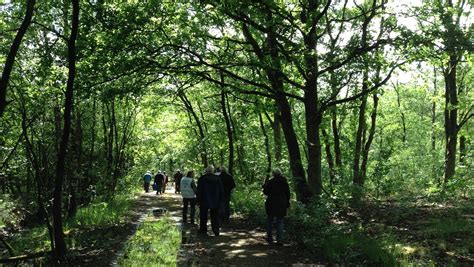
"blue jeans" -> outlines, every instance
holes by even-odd
[[[281,242],[283,237],[283,217],[279,217],[267,215],[267,228],[266,226],[267,234],[267,240],[268,240],[272,241],[273,239],[272,234],[273,222],[276,217],[276,227],[277,233],[276,238],[277,242]]]

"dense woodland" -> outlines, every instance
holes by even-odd
[[[53,262],[62,262],[74,247],[70,240],[70,230],[80,226],[81,210],[104,203],[115,203],[129,198],[140,189],[144,171],[203,170],[208,164],[225,165],[237,180],[237,187],[232,203],[233,212],[258,216],[263,204],[260,186],[273,168],[281,168],[291,184],[293,200],[287,231],[296,231],[297,242],[309,251],[315,251],[326,263],[369,264],[372,259],[367,251],[351,255],[335,246],[357,247],[356,242],[380,241],[383,237],[367,234],[361,225],[339,226],[333,222],[337,216],[352,218],[353,211],[360,211],[361,221],[368,206],[397,205],[408,208],[418,203],[435,203],[452,207],[463,219],[450,234],[466,237],[473,228],[472,203],[474,181],[473,154],[474,57],[472,0],[394,1],[390,0],[214,1],[44,1],[27,0],[23,1],[0,1],[0,64],[2,73],[0,86],[0,259],[51,250]],[[381,241],[376,248],[395,255],[395,262],[436,262],[441,256],[409,255],[385,249]],[[474,260],[473,236],[452,249],[457,256]],[[348,228],[359,231],[352,237],[334,242],[335,233],[355,233]],[[32,241],[40,235],[43,241],[21,244],[19,235]]]

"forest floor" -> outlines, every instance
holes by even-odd
[[[134,218],[139,218],[137,222],[139,224],[143,215],[150,212],[150,210],[165,209],[170,214],[179,229],[181,229],[182,239],[181,246],[177,258],[177,266],[205,266],[214,265],[237,266],[296,266],[305,264],[307,266],[317,266],[314,261],[293,243],[287,243],[282,245],[268,244],[265,240],[265,231],[262,227],[257,227],[244,218],[240,217],[232,217],[230,223],[222,225],[220,236],[215,237],[210,230],[210,221],[208,224],[209,231],[207,236],[197,234],[198,224],[182,224],[181,215],[182,199],[180,195],[174,194],[174,189],[168,187],[166,193],[162,195],[155,195],[155,193],[145,193],[139,198],[135,211],[143,214]],[[114,250],[120,253],[108,259],[114,259],[106,264],[115,266],[117,258],[121,256],[123,248],[118,248]],[[128,240],[131,236],[124,233],[120,239],[124,241]],[[199,216],[197,207],[196,215]],[[116,245],[123,245],[123,243]]]
[[[124,255],[127,243],[134,235],[147,216],[161,215],[152,211],[165,210],[181,233],[181,243],[176,260],[177,266],[200,266],[219,265],[242,266],[321,266],[327,263],[323,255],[310,255],[292,239],[291,233],[286,232],[287,240],[283,245],[269,244],[265,241],[265,230],[250,218],[246,218],[233,214],[230,223],[222,225],[220,236],[216,237],[208,230],[208,236],[197,235],[197,224],[182,224],[181,215],[182,198],[174,193],[174,189],[168,186],[166,194],[156,195],[154,191],[139,195],[130,210],[130,214],[123,223],[111,224],[106,226],[80,227],[67,232],[69,252],[68,261],[71,265],[90,266],[116,266]],[[474,266],[474,200],[464,200],[453,204],[402,202],[368,202],[356,210],[351,210],[340,217],[337,223],[341,223],[364,229],[364,233],[377,240],[387,240],[401,252],[396,258],[402,260],[401,265],[425,265],[430,264],[439,265]],[[34,261],[30,261],[30,265],[37,265]]]
[[[374,237],[390,234],[393,238],[393,242],[401,248],[404,256],[410,262],[429,263],[439,265],[474,266],[474,201],[469,198],[452,203],[441,203],[425,201],[411,202],[367,202],[357,212],[357,221],[361,222],[368,234]]]
[[[197,235],[197,224],[182,224],[181,215],[182,201],[180,195],[174,194],[174,190],[170,186],[164,195],[157,195],[153,192],[143,194],[138,198],[127,223],[119,226],[95,229],[85,234],[90,240],[91,247],[73,251],[72,263],[83,265],[115,266],[123,255],[126,242],[130,240],[145,217],[151,215],[153,210],[165,209],[181,231],[182,240],[176,261],[178,266],[200,266],[219,265],[244,266],[323,266],[321,255],[310,255],[293,241],[288,241],[282,246],[267,243],[264,238],[265,230],[247,218],[235,215],[231,216],[231,222],[222,226],[220,236],[214,237],[208,224],[208,236]],[[403,252],[402,258],[407,259],[406,263],[474,266],[474,223],[474,208],[471,200],[453,205],[388,202],[367,203],[349,216],[354,223],[361,225],[366,229],[366,233],[376,239],[389,233],[393,236],[393,243],[400,247]]]

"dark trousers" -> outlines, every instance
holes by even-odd
[[[206,233],[207,233],[208,210],[210,210],[211,224],[212,231],[217,235],[219,234],[220,227],[219,222],[219,208],[211,209],[207,207],[203,207],[201,204],[200,209],[200,223],[199,232]]]
[[[268,241],[272,241],[273,239],[272,233],[273,223],[274,219],[276,219],[276,226],[277,234],[276,236],[277,242],[281,242],[283,237],[283,227],[284,229],[283,222],[283,217],[278,217],[271,215],[267,215],[267,224],[266,228],[267,232],[267,239]]]
[[[196,199],[194,198],[183,198],[183,208],[182,213],[183,223],[186,223],[187,219],[187,215],[188,205],[190,206],[190,215],[191,223],[194,223],[195,215],[195,209]]]
[[[224,208],[222,216],[222,221],[224,222],[228,222],[230,217],[230,201],[231,197],[230,194],[226,195],[224,195]]]
[[[147,192],[149,192],[150,182],[144,182],[144,188],[145,192],[149,193]]]

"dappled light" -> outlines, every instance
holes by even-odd
[[[0,266],[442,266],[474,266],[474,84],[473,1],[458,0],[406,1],[377,0],[153,1],[0,1]]]

